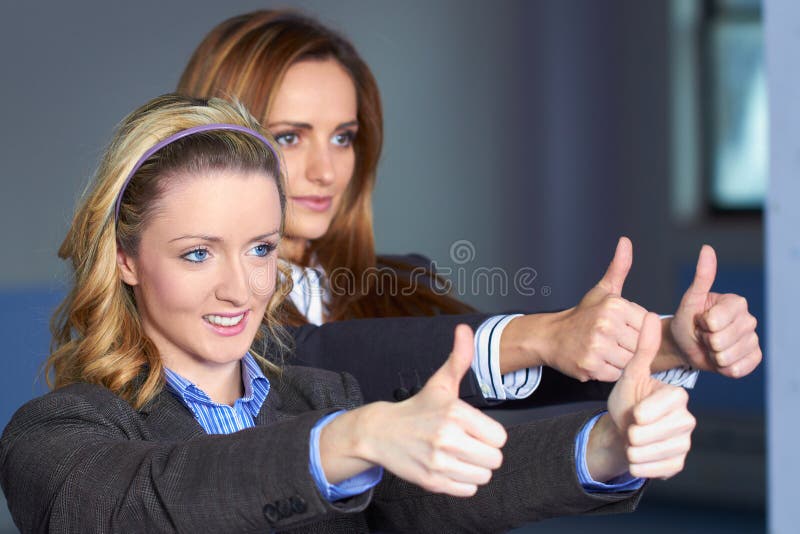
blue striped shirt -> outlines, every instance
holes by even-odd
[[[216,403],[203,391],[190,381],[170,369],[165,369],[166,389],[178,398],[192,413],[207,434],[229,434],[255,426],[255,420],[270,390],[269,380],[264,375],[255,359],[248,352],[241,360],[242,381],[244,388],[244,396],[236,400],[233,406]],[[309,470],[321,494],[329,501],[333,501],[353,496],[364,492],[377,484],[382,479],[382,469],[378,467],[370,469],[336,485],[329,484],[324,475],[319,454],[319,438],[322,428],[342,411],[324,417],[313,427],[310,439]]]

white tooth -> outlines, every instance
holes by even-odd
[[[238,324],[243,318],[245,314],[241,314],[241,315],[233,317],[225,317],[214,315],[209,315],[205,317],[207,321],[213,324],[229,327]]]

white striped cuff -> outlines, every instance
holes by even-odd
[[[479,382],[482,393],[486,399],[499,400],[510,400],[526,398],[536,390],[540,382],[541,376],[541,367],[532,367],[501,375],[500,370],[500,341],[505,326],[513,319],[522,314],[499,315],[489,318],[476,329],[475,336],[475,351],[472,364],[472,368]]]

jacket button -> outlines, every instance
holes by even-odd
[[[400,387],[394,390],[394,397],[396,401],[402,401],[407,399],[411,396],[410,395],[409,391],[405,388],[404,387]]]
[[[281,518],[286,518],[293,515],[292,507],[288,499],[283,499],[276,502],[278,512]]]
[[[271,504],[266,504],[263,509],[263,513],[265,517],[270,524],[273,524],[278,521],[280,517],[277,508]]]
[[[298,514],[301,514],[307,511],[307,506],[306,502],[302,497],[296,496],[292,496],[289,500],[293,511]]]

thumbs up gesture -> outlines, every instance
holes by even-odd
[[[592,379],[610,382],[616,381],[633,355],[639,335],[639,328],[647,311],[640,306],[623,298],[621,294],[624,283],[632,264],[632,243],[627,237],[621,237],[612,260],[604,276],[583,298],[577,306],[555,315],[554,327],[550,336],[552,346],[542,356],[543,363],[569,376],[584,381]]]
[[[654,478],[668,478],[681,471],[691,444],[690,436],[696,422],[687,408],[688,394],[681,388],[665,384],[651,377],[651,365],[660,345],[661,337],[661,325],[657,315],[648,312],[644,321],[635,354],[626,367],[622,376],[613,389],[608,401],[608,415],[600,419],[590,435],[587,453],[587,465],[594,480],[606,481],[627,471],[635,477]]]
[[[676,345],[687,364],[701,370],[714,371],[726,376],[737,378],[747,375],[758,366],[762,358],[758,337],[755,331],[757,320],[749,313],[746,298],[733,294],[720,294],[711,292],[717,269],[716,255],[712,247],[704,245],[700,252],[693,282],[685,293],[670,325],[670,331]]]
[[[460,325],[456,328],[453,350],[448,359],[428,381],[421,391],[406,401],[396,404],[381,402],[369,404],[346,414],[331,423],[331,427],[346,417],[358,419],[358,438],[351,443],[350,452],[373,465],[381,465],[396,475],[429,491],[459,496],[472,496],[477,490],[478,485],[486,484],[491,479],[492,471],[502,464],[501,448],[507,439],[506,431],[501,424],[459,399],[459,383],[470,367],[474,350],[473,335],[468,325]],[[325,465],[326,477],[337,479],[343,476],[336,477]],[[349,440],[332,440],[341,444]],[[341,461],[335,468],[341,469]]]

